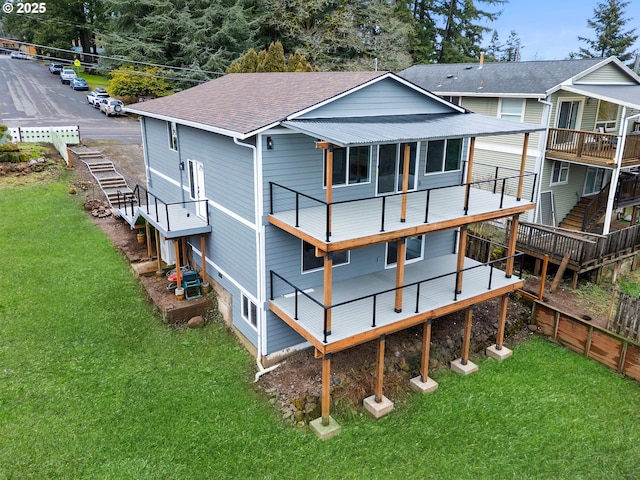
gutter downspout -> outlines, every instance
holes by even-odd
[[[256,254],[257,268],[257,285],[258,299],[260,306],[260,316],[258,325],[256,365],[258,369],[255,375],[254,383],[258,381],[260,377],[278,367],[280,363],[267,368],[263,366],[261,360],[263,349],[263,343],[266,320],[263,308],[266,295],[264,277],[265,279],[265,264],[261,253],[265,251],[264,244],[264,230],[262,210],[263,203],[262,186],[262,164],[258,162],[259,157],[257,146],[239,141],[237,137],[233,137],[233,140],[236,145],[248,148],[252,150],[254,170],[255,219],[254,220],[257,227],[256,238],[257,256]],[[260,139],[261,135],[256,138]]]
[[[622,134],[616,150],[615,159],[615,164],[616,166],[612,173],[605,217],[603,228],[603,235],[608,235],[610,231],[610,226],[613,210],[613,205],[617,191],[618,182],[621,168],[623,154],[626,141],[629,121],[640,116],[640,113],[624,118],[622,129]],[[626,107],[623,107],[622,117],[626,114]]]
[[[546,100],[538,99],[538,102],[543,104],[544,106],[542,125],[546,127],[540,139],[541,145],[539,149],[542,151],[541,157],[537,159],[536,166],[534,170],[536,177],[536,204],[533,216],[533,223],[536,222],[540,213],[540,204],[542,185],[542,177],[546,156],[546,147],[550,125],[551,117],[551,113],[553,105],[550,101]]]

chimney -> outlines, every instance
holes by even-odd
[[[481,53],[480,57],[479,68],[479,69],[483,68],[484,60],[484,53]]]

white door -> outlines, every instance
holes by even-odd
[[[585,196],[597,193],[601,190],[604,184],[605,169],[594,167],[588,167],[586,174],[585,182],[583,190],[583,195]]]
[[[192,160],[189,160],[189,170],[190,192],[191,199],[196,200],[206,200],[204,179],[205,181],[204,168],[203,163]],[[196,214],[200,217],[206,220],[207,209],[206,205],[207,201],[198,201],[196,204]]]

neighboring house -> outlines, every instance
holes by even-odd
[[[640,163],[640,77],[614,57],[577,60],[419,65],[400,72],[400,76],[474,112],[517,122],[525,121],[548,127],[548,131],[532,135],[528,146],[526,168],[537,173],[537,209],[529,214],[526,220],[551,227],[553,231],[562,232],[566,229],[608,235],[617,208],[634,207],[634,217],[640,201],[640,186],[636,168]],[[477,158],[485,162],[514,166],[520,163],[520,153],[509,137],[496,137],[476,144]],[[576,272],[583,271],[587,262],[593,267],[595,259],[574,257]],[[538,249],[540,254],[550,246],[541,244]],[[590,243],[599,239],[584,233]]]
[[[338,73],[276,73],[228,75],[174,95],[126,107],[128,112],[140,114],[148,188],[139,188],[137,215],[145,218],[173,248],[158,248],[179,266],[188,259],[215,285],[224,316],[254,353],[260,369],[296,349],[313,346],[323,366],[322,415],[314,425],[322,437],[337,427],[329,415],[331,354],[371,340],[379,341],[376,394],[364,403],[375,417],[386,413],[393,405],[382,395],[385,335],[417,325],[424,325],[422,369],[413,386],[427,391],[438,385],[427,377],[431,319],[459,310],[466,311],[465,344],[456,368],[467,373],[473,367],[468,354],[473,305],[491,298],[501,297],[502,307],[496,344],[489,353],[500,358],[508,354],[502,344],[508,294],[523,284],[514,274],[515,241],[505,247],[506,257],[496,262],[465,257],[468,224],[510,216],[516,228],[520,215],[534,208],[531,174],[484,165],[473,159],[475,138],[496,135],[519,136],[521,142],[540,127],[472,114],[386,71]]]

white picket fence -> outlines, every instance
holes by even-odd
[[[67,147],[69,145],[75,145],[80,143],[80,133],[79,126],[59,126],[55,127],[26,127],[8,128],[13,142],[25,142],[34,143],[39,142],[52,143],[69,166],[70,162]]]

